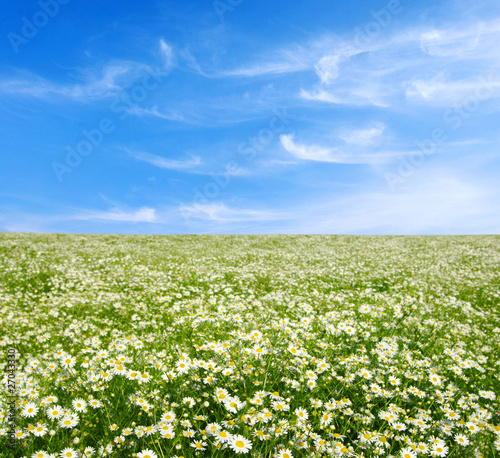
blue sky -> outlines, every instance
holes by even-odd
[[[0,230],[20,232],[141,233],[482,234],[500,233],[500,4],[489,1],[374,0],[345,2],[260,0],[170,1],[21,0],[2,7],[0,52]]]

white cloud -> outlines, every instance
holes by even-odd
[[[317,101],[321,102],[341,105],[360,106],[372,105],[378,107],[385,108],[390,106],[389,99],[391,95],[388,90],[381,85],[374,82],[363,82],[363,84],[357,84],[352,80],[337,87],[332,91],[319,87],[310,91],[303,89],[300,90],[300,97],[306,100]],[[394,92],[394,87],[389,90]]]
[[[348,36],[333,49],[323,48],[323,54],[311,52],[311,56],[317,59],[310,67],[318,75],[318,82],[312,87],[302,87],[299,92],[300,97],[306,100],[327,103],[358,106],[373,105],[384,108],[396,108],[406,104],[423,101],[430,104],[454,103],[475,89],[477,78],[481,75],[500,72],[500,48],[490,45],[500,41],[500,20],[495,19],[470,26],[466,24],[453,25],[453,27],[409,29],[398,31],[391,36],[386,34],[374,39],[363,49],[353,49]],[[447,75],[432,79],[427,75],[439,73],[443,68],[447,68]]]
[[[142,207],[135,211],[126,211],[119,209],[112,209],[108,211],[84,211],[79,214],[68,217],[68,219],[73,220],[98,221],[132,222],[135,223],[145,222],[149,223],[153,223],[157,221],[156,211],[154,208]]]
[[[310,64],[307,63],[293,62],[275,62],[261,63],[253,66],[240,68],[230,71],[222,72],[220,76],[229,76],[252,77],[274,74],[283,74],[301,71],[310,68]]]
[[[280,135],[280,140],[285,150],[294,156],[299,159],[311,161],[346,164],[378,164],[383,163],[393,157],[401,155],[405,153],[397,151],[360,152],[352,148],[348,151],[347,149],[341,149],[336,147],[328,148],[312,144],[307,145],[294,142],[294,134]],[[374,141],[379,134],[379,130],[369,130],[365,131],[361,130],[360,136],[356,139],[353,131],[345,137],[352,142],[354,146],[363,146],[363,140],[367,145],[370,138]],[[357,140],[358,144],[354,145]]]
[[[330,149],[315,145],[309,145],[299,144],[294,141],[294,137],[293,133],[288,135],[281,135],[280,138],[281,143],[286,150],[297,158],[305,160],[324,162],[340,162],[331,155],[335,152],[335,149]]]
[[[339,69],[340,55],[327,55],[322,57],[319,61],[315,66],[315,70],[323,84],[328,84],[337,78],[339,73]]]
[[[463,104],[467,100],[474,99],[478,102],[500,96],[500,78],[496,77],[492,73],[477,77],[458,80],[453,80],[446,78],[443,74],[439,74],[431,80],[415,79],[407,83],[406,95],[408,99],[424,102],[431,105],[444,106],[452,106],[456,104]]]
[[[309,41],[303,45],[293,44],[280,48],[275,48],[270,51],[268,55],[262,57],[260,61],[228,71],[220,72],[217,76],[230,76],[253,77],[268,75],[276,75],[294,73],[309,70],[314,70],[328,82],[336,77],[338,63],[359,52],[355,47],[350,44],[345,44],[337,36],[330,34],[326,34],[314,40]]]
[[[174,56],[173,47],[167,43],[162,39],[160,39],[160,50],[162,58],[163,64],[164,69],[169,69],[173,66],[174,62]]]
[[[197,155],[190,160],[184,161],[169,159],[164,157],[149,153],[145,152],[131,151],[127,150],[134,158],[141,161],[146,162],[156,167],[164,169],[179,170],[190,169],[195,167],[201,164],[201,159]]]
[[[441,57],[474,58],[478,58],[491,56],[492,51],[498,55],[498,50],[492,48],[489,44],[498,40],[500,33],[500,20],[495,19],[488,21],[483,21],[470,25],[468,24],[461,27],[444,27],[441,29],[433,29],[422,32],[420,36],[420,44],[422,51],[432,56]]]
[[[383,136],[385,130],[385,126],[381,124],[378,124],[371,127],[365,129],[349,130],[344,130],[340,132],[338,136],[346,143],[350,145],[367,146],[371,146],[379,143]]]
[[[146,73],[149,67],[140,63],[128,61],[116,61],[108,64],[99,70],[89,69],[81,71],[80,78],[84,82],[68,84],[55,83],[28,72],[18,72],[19,76],[0,81],[0,93],[13,94],[43,99],[52,99],[56,97],[67,98],[83,102],[92,101],[96,99],[114,97],[126,87]]]
[[[262,210],[240,209],[231,208],[220,202],[214,202],[203,204],[181,205],[179,209],[184,218],[189,219],[193,218],[197,219],[222,222],[235,222],[239,221],[243,222],[252,221],[270,221],[284,219],[287,217],[283,212],[273,212]]]
[[[145,116],[157,117],[163,119],[171,121],[184,121],[185,119],[182,113],[174,110],[170,110],[165,112],[160,112],[157,106],[153,106],[153,107],[149,109],[143,108],[137,106],[133,106],[127,113],[140,117]]]
[[[202,69],[200,65],[189,49],[189,47],[186,47],[178,51],[179,55],[182,57],[189,68],[199,74],[206,77],[210,77],[213,76],[206,73],[202,70]]]

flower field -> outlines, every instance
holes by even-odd
[[[0,340],[2,384],[0,403],[0,456],[7,458],[104,456],[150,458],[183,457],[327,457],[500,457],[500,236],[399,237],[329,236],[134,236],[0,234]],[[9,397],[8,349],[15,349],[15,397]],[[12,424],[15,447],[10,449]]]

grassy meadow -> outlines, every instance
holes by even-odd
[[[389,237],[347,236],[166,236],[48,235],[0,233],[0,368],[3,380],[0,401],[0,454],[2,458],[95,457],[270,457],[500,457],[500,236]],[[9,397],[9,373],[9,349],[15,349],[15,397]],[[15,448],[9,448],[13,431]]]

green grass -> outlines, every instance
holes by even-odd
[[[0,368],[4,382],[0,400],[0,457],[77,456],[87,450],[92,456],[137,457],[207,456],[228,457],[237,455],[237,434],[252,448],[240,456],[269,457],[318,457],[322,456],[381,457],[417,456],[500,457],[500,236],[398,237],[312,236],[153,236],[0,234]],[[19,435],[14,452],[8,445],[7,349],[17,350],[15,423]],[[206,429],[214,424],[230,438],[224,441]],[[58,405],[64,415],[51,419],[48,409]],[[71,417],[75,424],[65,428],[60,422]],[[200,452],[191,445],[198,442],[206,445]],[[167,428],[171,438],[163,437],[161,428]],[[167,421],[165,415],[174,412],[176,419]],[[300,412],[307,412],[308,419],[300,421]],[[463,437],[469,445],[460,445],[457,438]],[[144,382],[133,374],[149,376]],[[32,433],[40,425],[42,435]],[[223,392],[229,401],[218,399]],[[33,415],[25,410],[32,405]]]

